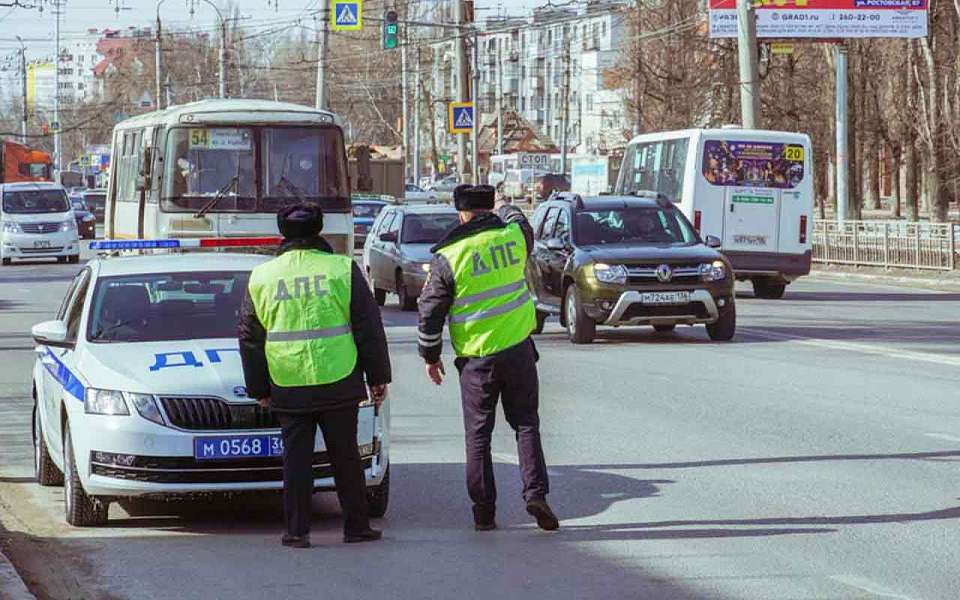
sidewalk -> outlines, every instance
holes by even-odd
[[[36,600],[35,596],[29,592],[26,586],[21,578],[7,558],[2,554],[2,548],[0,548],[0,599],[5,600]]]
[[[960,291],[960,271],[941,271],[902,269],[891,269],[818,264],[812,266],[811,275],[836,280],[856,281],[897,286],[915,287],[946,291]]]

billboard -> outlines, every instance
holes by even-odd
[[[54,63],[32,63],[27,66],[27,105],[31,110],[42,109],[52,110],[54,103],[54,98],[56,87],[56,69]]]
[[[753,141],[707,140],[703,143],[702,172],[705,179],[711,184],[721,186],[754,187],[789,189],[798,186],[804,177],[804,146],[798,145]]]
[[[757,18],[757,37],[762,38],[826,38],[830,39],[847,38],[918,38],[927,36],[928,24],[928,0],[762,0],[755,3]],[[733,38],[737,36],[737,19],[736,0],[709,0],[710,38]]]

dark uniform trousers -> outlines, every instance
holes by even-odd
[[[526,501],[544,498],[549,491],[549,481],[539,432],[537,353],[532,340],[528,339],[515,346],[492,356],[477,358],[460,357],[455,363],[460,375],[460,380],[466,441],[466,464],[468,492],[474,504],[493,508],[496,501],[496,490],[491,452],[491,439],[495,424],[498,399],[502,399],[504,413],[507,421],[516,434],[523,487],[523,496]]]
[[[284,510],[288,534],[300,536],[309,534],[312,515],[312,500],[314,478],[312,468],[316,430],[319,425],[323,435],[329,460],[332,467],[336,490],[344,517],[344,530],[347,534],[365,531],[369,528],[369,521],[365,477],[357,443],[358,407],[337,410],[305,413],[277,412],[284,444],[283,466],[284,486]]]

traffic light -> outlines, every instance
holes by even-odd
[[[398,13],[393,10],[389,10],[384,14],[383,29],[383,48],[388,50],[397,48],[399,44],[398,36],[399,32]]]

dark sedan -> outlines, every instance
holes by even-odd
[[[76,220],[79,238],[84,239],[92,239],[96,237],[96,218],[93,212],[89,210],[84,201],[81,197],[72,194],[70,197],[71,206]]]

